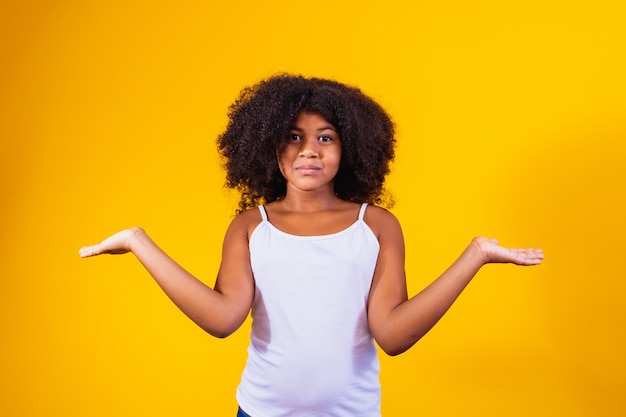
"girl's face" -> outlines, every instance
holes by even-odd
[[[340,137],[335,127],[320,115],[314,113],[300,112],[296,118],[289,132],[286,144],[278,156],[278,165],[287,182],[287,190],[316,191],[329,191],[334,195],[334,179],[339,169],[342,151]]]

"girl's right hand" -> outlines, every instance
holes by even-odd
[[[83,258],[105,254],[124,254],[132,251],[131,244],[138,234],[145,233],[140,227],[134,227],[119,232],[107,238],[100,243],[95,245],[82,247],[79,251],[79,255]]]

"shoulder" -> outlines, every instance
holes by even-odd
[[[400,223],[396,217],[396,216],[387,210],[381,207],[373,205],[368,205],[364,215],[364,220],[379,240],[383,237],[391,233],[394,234],[401,234],[401,228]]]
[[[232,221],[229,227],[228,233],[239,235],[245,235],[247,239],[262,220],[262,216],[258,207],[254,207],[236,216]]]
[[[365,212],[364,219],[366,223],[372,227],[379,227],[392,226],[394,225],[398,227],[401,226],[396,216],[387,210],[381,207],[373,205],[368,205]]]

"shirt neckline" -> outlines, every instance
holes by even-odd
[[[265,223],[273,230],[279,234],[289,238],[301,240],[315,240],[328,239],[340,236],[349,232],[353,229],[357,227],[364,220],[358,219],[348,226],[341,230],[332,233],[320,235],[298,235],[286,232],[280,229],[273,224],[269,220],[263,219],[260,225]]]

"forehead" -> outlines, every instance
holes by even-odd
[[[293,122],[293,128],[308,128],[323,129],[321,128],[336,130],[335,126],[320,114],[306,111],[300,111],[296,117]]]

